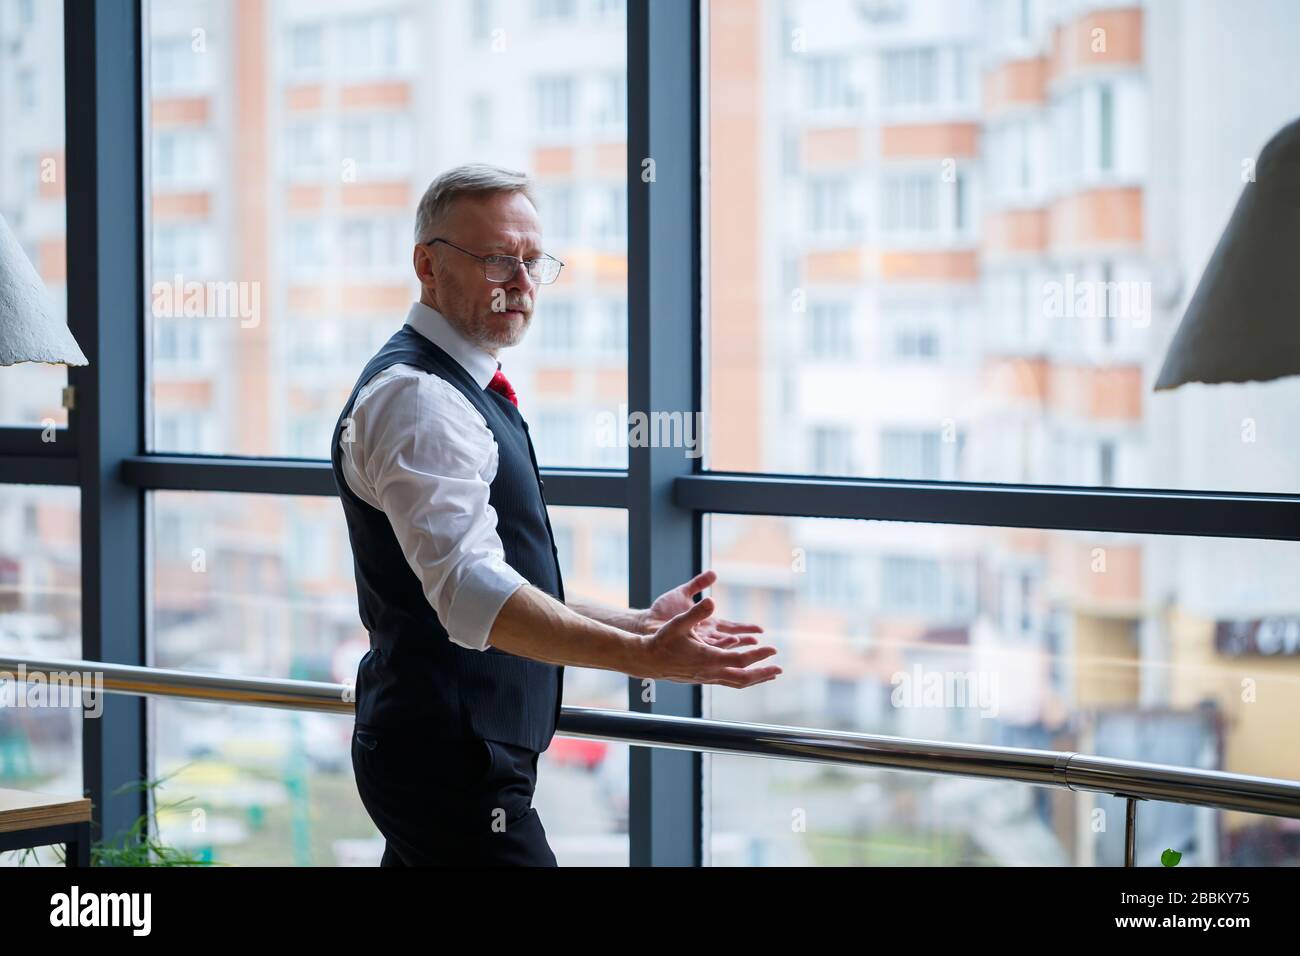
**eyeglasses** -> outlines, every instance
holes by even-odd
[[[539,257],[523,261],[517,256],[500,255],[479,256],[443,238],[435,238],[422,243],[428,245],[442,242],[463,253],[481,261],[485,278],[494,282],[507,282],[515,276],[522,261],[530,278],[538,284],[550,284],[557,279],[563,264],[560,260],[545,254]]]

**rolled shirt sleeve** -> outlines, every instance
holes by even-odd
[[[381,373],[358,396],[352,410],[353,439],[344,450],[345,477],[355,493],[387,515],[408,564],[420,580],[424,594],[453,642],[470,649],[485,651],[493,622],[505,601],[527,580],[506,563],[494,508],[489,504],[490,486],[498,464],[496,441],[482,416],[456,388],[437,376],[404,366],[393,366]]]

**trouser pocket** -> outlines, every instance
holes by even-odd
[[[377,787],[405,789],[422,787],[449,793],[480,792],[500,774],[508,761],[496,742],[479,737],[444,740],[415,739],[382,729],[357,726],[353,734],[353,760],[358,772],[363,772]]]
[[[479,773],[474,781],[474,786],[481,786],[494,778],[498,766],[496,745],[490,740],[480,738],[475,740],[481,761]]]

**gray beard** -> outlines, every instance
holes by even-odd
[[[524,337],[531,324],[532,314],[528,313],[523,324],[519,328],[517,334],[511,334],[502,339],[502,333],[492,329],[489,323],[476,317],[467,333],[468,337],[481,347],[491,350],[517,345]]]

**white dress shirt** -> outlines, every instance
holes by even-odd
[[[386,513],[410,568],[421,581],[425,596],[453,642],[473,650],[485,650],[492,625],[503,603],[526,580],[505,562],[495,509],[489,504],[490,486],[498,468],[498,448],[484,417],[457,388],[439,376],[405,364],[396,364],[376,374],[359,392],[352,408],[352,441],[342,443],[342,469],[349,487],[365,502]],[[470,341],[438,311],[416,301],[405,322],[451,355],[484,390],[499,367],[494,357]]]

